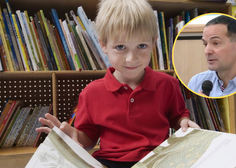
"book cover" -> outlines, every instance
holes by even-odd
[[[18,100],[13,100],[11,105],[10,106],[10,108],[7,107],[9,107],[9,103],[12,101],[10,100],[9,100],[6,105],[3,111],[6,115],[4,117],[3,115],[1,116],[0,131],[0,138],[4,133],[4,132],[8,126],[9,122],[10,122],[12,117],[16,111],[15,110],[18,106],[22,104],[22,101]],[[7,113],[4,112],[7,111]]]
[[[43,132],[39,132],[39,133],[35,131],[36,136],[34,141],[32,145],[34,146],[32,147],[38,147],[45,139],[47,135],[47,134]],[[53,110],[53,102],[49,107],[45,114],[48,113],[52,114]],[[41,127],[43,127],[46,125],[42,124],[41,123]],[[44,118],[44,115],[41,117]],[[37,129],[40,125],[37,127],[36,127]]]
[[[9,125],[6,129],[5,133],[1,136],[0,141],[0,148],[1,148],[5,141],[6,139],[7,141],[8,136],[13,128],[13,124],[14,125],[19,114],[20,114],[21,108],[19,105],[18,108],[17,107],[16,111],[12,117],[12,119],[9,124]]]
[[[69,137],[66,134],[56,127],[54,127],[50,133],[48,135],[44,142],[40,144],[33,156],[31,158],[29,162],[27,163],[26,168],[45,168],[50,166],[55,167],[60,167],[81,168],[92,168],[90,167],[99,168],[103,168],[103,166],[78,144]],[[61,158],[59,163],[58,160],[59,158]]]
[[[131,168],[164,168],[168,167],[197,168],[207,168],[211,167],[218,168],[234,168],[236,165],[236,135],[232,134],[200,129],[188,128],[187,132],[183,132],[181,128],[170,137],[154,149],[133,166]],[[50,165],[56,167],[86,168],[104,168],[101,164],[79,145],[59,129],[55,126],[45,140],[38,148],[27,164],[25,168],[42,168]],[[60,157],[61,162],[57,162]]]
[[[10,134],[9,132],[9,136],[8,138],[5,142],[2,147],[12,147],[14,145],[15,141],[18,137],[19,136],[20,136],[21,129],[26,122],[27,121],[27,117],[28,117],[31,110],[31,107],[22,107],[20,114],[17,118],[17,119],[12,129],[11,130]]]
[[[180,129],[173,135],[157,147],[131,168],[152,168],[167,167],[198,168],[208,168],[212,167],[217,168],[234,168],[236,165],[236,135],[232,134],[219,132],[200,129],[187,128],[189,129],[185,132]]]

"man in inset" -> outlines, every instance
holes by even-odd
[[[212,89],[207,96],[214,97],[219,97],[228,95],[236,92],[236,20],[228,16],[222,15],[209,21],[205,26],[203,33],[202,40],[205,47],[205,54],[207,61],[209,70],[201,73],[197,74],[190,79],[188,86],[191,90],[202,95],[206,95],[202,89],[202,85],[204,81],[211,81],[213,85]]]

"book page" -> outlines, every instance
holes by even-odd
[[[63,132],[59,129],[56,127],[54,127],[45,140],[40,145],[26,166],[26,168],[35,168],[56,167],[77,168],[89,168],[93,167],[98,168],[103,168],[103,166],[84,149]]]
[[[184,132],[180,129],[173,135],[159,146],[157,147],[145,157],[131,168],[146,168],[173,167],[190,168],[207,168],[211,167],[218,168],[236,168],[236,135],[232,134],[213,131],[198,129],[189,128],[187,132]]]

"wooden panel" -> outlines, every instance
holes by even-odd
[[[205,58],[204,50],[204,46],[201,40],[177,40],[175,44],[174,50],[173,61],[175,70],[177,75],[185,85],[187,85],[191,77],[196,74],[203,71],[208,70],[207,62]]]

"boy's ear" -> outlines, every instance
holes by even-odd
[[[105,54],[107,54],[107,49],[105,44],[104,44],[100,38],[98,38],[98,40],[102,49]]]

